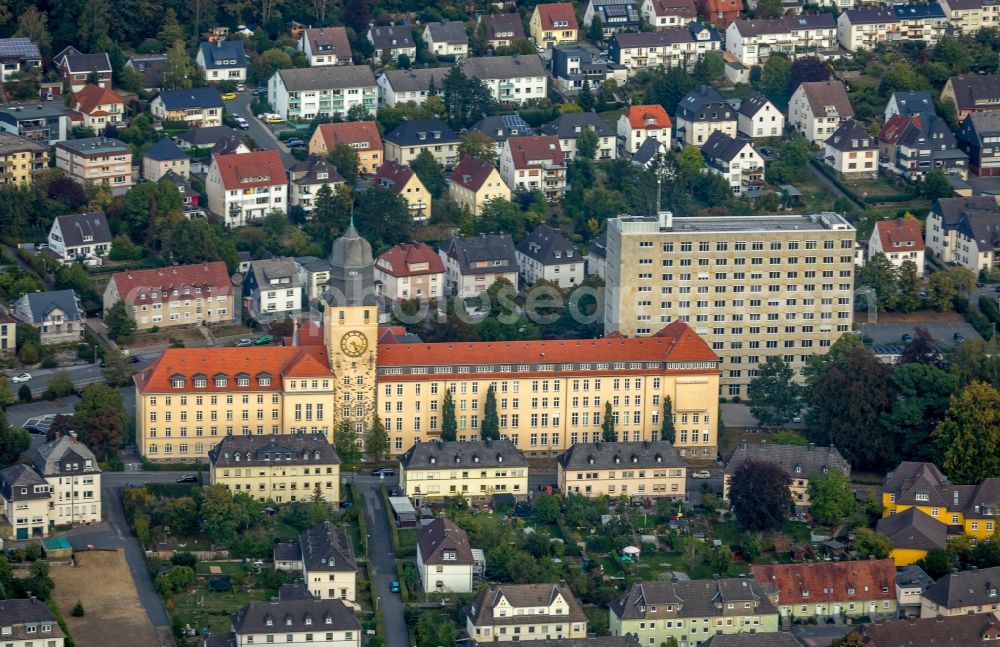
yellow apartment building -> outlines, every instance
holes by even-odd
[[[32,172],[45,168],[48,163],[48,148],[44,145],[23,137],[5,132],[0,132],[0,185],[27,186],[31,184]]]
[[[592,497],[600,496],[641,498],[654,497],[668,497],[683,500],[686,494],[687,464],[669,441],[648,440],[639,442],[574,444],[559,457],[557,481],[560,491],[567,495],[572,493]]]
[[[338,505],[340,500],[339,483],[340,461],[334,448],[322,433],[254,436],[226,436],[209,453],[211,483],[224,485],[234,493],[245,493],[256,499],[281,503],[312,500],[317,494],[327,503]]]
[[[467,207],[472,215],[476,217],[481,213],[484,206],[488,200],[496,198],[510,200],[511,196],[511,191],[500,175],[495,165],[489,162],[468,156],[463,156],[451,174],[448,185],[448,195],[462,208]]]
[[[234,321],[235,309],[233,284],[225,262],[219,261],[193,265],[183,265],[143,270],[131,270],[114,274],[105,289],[103,300],[105,312],[121,300],[129,308],[138,331],[182,325],[201,325]]]
[[[467,633],[477,643],[566,639],[584,639],[587,635],[587,617],[566,582],[548,584],[492,584],[484,589],[473,604],[466,609]]]
[[[522,498],[527,496],[529,465],[523,454],[508,440],[479,440],[444,442],[436,440],[416,443],[400,457],[400,483],[403,493],[418,505],[423,501],[461,496],[467,499],[480,499],[503,493]]]
[[[579,29],[575,11],[571,3],[555,3],[536,5],[529,22],[529,33],[537,48],[551,48],[562,43],[576,43],[579,36]]]

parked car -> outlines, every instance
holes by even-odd
[[[237,94],[234,92],[229,92],[227,93],[223,93],[221,96],[222,100],[227,101],[234,100],[237,98]]]
[[[380,469],[372,470],[371,475],[376,477],[395,476],[395,470],[390,468],[382,468]]]
[[[242,82],[238,82],[236,85],[236,90],[237,92],[241,92],[245,91],[245,84]]]
[[[691,473],[691,478],[698,479],[706,479],[711,478],[711,473],[707,470],[699,470]]]
[[[287,140],[286,139],[285,144],[290,148],[298,148],[305,147],[306,143],[302,139],[298,138],[291,138]]]
[[[131,363],[136,364],[140,363],[141,359],[139,356],[133,355],[131,356],[130,357],[130,361]]]
[[[266,345],[272,343],[273,339],[270,335],[264,335],[256,338],[253,343],[255,345]]]
[[[390,592],[393,593],[399,593],[400,591],[400,583],[397,581],[392,581],[390,584]]]
[[[46,242],[41,242],[43,243],[39,243],[36,247],[36,249],[40,250],[47,249],[49,248],[49,244]]]
[[[239,128],[243,130],[249,130],[249,124],[246,120],[241,117],[237,117],[235,120]]]
[[[238,347],[245,347],[250,346],[253,344],[253,340],[249,338],[243,338],[238,341],[236,345]]]
[[[901,337],[902,341],[907,343],[912,341],[913,339],[912,335],[908,333],[904,333]]]
[[[959,332],[955,332],[953,336],[953,340],[958,344],[962,344],[966,341],[963,335]]]
[[[12,377],[11,380],[14,383],[22,383],[31,381],[32,377],[30,373],[25,372],[20,374],[19,374]]]
[[[196,483],[198,479],[196,475],[186,474],[177,478],[176,481],[178,483]]]

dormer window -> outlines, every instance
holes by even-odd
[[[929,501],[929,495],[928,493],[924,493],[918,492],[915,496],[915,500],[918,501],[925,502]]]
[[[216,388],[224,388],[228,386],[228,377],[220,375],[216,376],[214,380]]]
[[[237,379],[237,385],[240,387],[248,387],[250,383],[249,376],[239,376]]]
[[[171,378],[171,384],[172,388],[184,388],[185,384],[185,380],[183,376],[176,375]]]

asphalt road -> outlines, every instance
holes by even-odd
[[[258,120],[251,112],[250,105],[253,99],[252,89],[248,87],[247,91],[238,94],[236,99],[225,103],[228,112],[238,114],[248,121],[249,127],[247,132],[262,149],[274,148],[278,150],[284,164],[288,168],[294,165],[297,161],[288,151],[287,147],[281,144],[270,128]]]
[[[81,388],[90,384],[105,382],[99,364],[89,363],[85,364],[53,369],[41,369],[30,371],[32,378],[27,384],[31,387],[33,395],[37,396],[45,391],[53,374],[62,371],[68,372],[72,378],[75,386]],[[146,366],[162,353],[158,352],[150,354],[138,354],[140,363],[131,365],[133,369],[138,370]],[[21,385],[10,383],[11,390],[16,394]],[[23,371],[6,371],[7,376],[19,375]]]
[[[957,321],[950,323],[867,323],[859,324],[859,328],[864,336],[872,339],[875,344],[902,344],[902,334],[915,335],[916,327],[925,328],[940,346],[947,347],[954,345],[953,335],[958,332],[967,340],[982,339],[971,325],[964,321]]]

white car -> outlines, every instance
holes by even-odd
[[[699,470],[691,473],[691,478],[696,479],[707,479],[711,478],[711,473],[707,470]]]
[[[12,377],[11,380],[14,383],[22,383],[31,381],[32,377],[30,373],[25,372],[20,374],[19,374]]]

